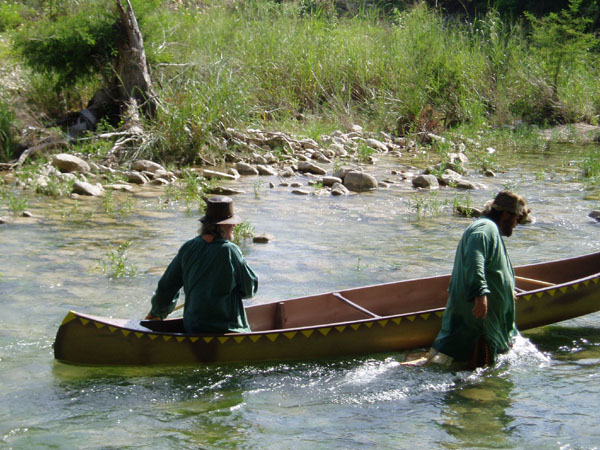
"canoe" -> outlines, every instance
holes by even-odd
[[[184,334],[182,318],[159,321],[147,321],[107,318],[70,311],[60,325],[54,344],[54,358],[65,363],[88,365],[131,365],[224,363],[327,358],[421,349],[429,347],[438,333],[447,298],[449,275],[444,275],[368,286],[246,307],[252,333]],[[517,292],[516,304],[518,329],[525,330],[566,320],[600,310],[600,252],[579,257],[515,267]]]

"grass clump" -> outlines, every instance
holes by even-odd
[[[111,278],[134,277],[137,273],[137,268],[128,260],[127,251],[133,244],[129,241],[117,245],[111,244],[110,250],[105,254],[105,258],[99,262],[100,269]]]

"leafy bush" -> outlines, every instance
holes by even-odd
[[[21,24],[22,20],[20,13],[21,6],[16,3],[2,2],[0,5],[0,32],[4,32],[7,30],[16,28],[17,26]]]
[[[14,114],[4,102],[0,101],[0,161],[7,161],[12,159],[15,144],[14,139],[14,130],[13,128]]]

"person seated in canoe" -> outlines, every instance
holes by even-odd
[[[494,200],[487,203],[481,218],[473,222],[465,231],[457,247],[449,288],[449,297],[443,317],[441,330],[434,342],[426,363],[449,364],[453,362],[465,363],[472,369],[495,363],[497,355],[508,351],[518,333],[515,323],[515,283],[514,272],[502,236],[510,237],[517,225],[526,222],[529,211],[524,198],[514,193],[506,190],[499,193]]]
[[[232,242],[234,226],[242,221],[234,212],[231,198],[223,196],[216,196],[207,199],[206,214],[199,220],[202,224],[198,236],[184,243],[161,277],[151,301],[151,309],[145,320],[162,320],[173,311],[177,302],[180,288],[184,288],[185,298],[183,320],[185,333],[204,333],[249,332],[250,328],[242,299],[255,296],[258,286],[258,277],[245,261],[238,246]]]

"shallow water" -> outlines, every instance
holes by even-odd
[[[165,203],[164,190],[137,192],[132,214],[107,214],[99,199],[59,200],[30,196],[28,208],[35,216],[0,226],[0,446],[10,448],[425,448],[595,448],[600,441],[596,408],[600,391],[600,313],[528,332],[516,349],[493,368],[474,373],[400,367],[402,355],[390,354],[328,361],[214,366],[202,368],[95,368],[75,367],[53,362],[52,343],[60,322],[69,309],[100,315],[133,318],[145,316],[156,281],[180,245],[196,233],[198,213],[179,203]],[[270,244],[241,243],[246,258],[261,278],[259,295],[247,303],[259,303],[369,284],[449,273],[456,245],[469,220],[451,215],[453,198],[468,194],[443,188],[434,195],[417,192],[390,171],[398,161],[384,157],[374,170],[377,178],[395,181],[389,189],[346,197],[292,195],[275,177],[244,178],[241,184],[246,193],[235,197],[237,211],[259,232],[274,236]],[[580,160],[586,149],[554,147],[518,156],[506,154],[501,161],[506,172],[495,178],[471,177],[489,187],[469,194],[474,206],[481,205],[505,185],[514,187],[529,200],[536,222],[517,229],[506,243],[515,266],[600,251],[600,224],[587,217],[589,210],[600,209],[600,202],[577,180],[575,168],[567,162]],[[136,275],[111,279],[101,267],[113,267],[109,255],[122,243],[130,243],[126,258]],[[425,217],[418,219],[413,206],[422,200],[427,205]],[[114,194],[117,208],[125,204],[127,198]],[[0,215],[9,214],[5,205]]]

